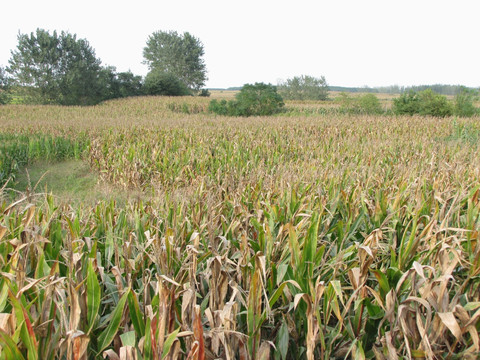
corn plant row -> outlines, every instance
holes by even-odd
[[[193,200],[170,208],[166,203],[133,203],[124,208],[104,201],[92,208],[57,207],[50,195],[38,204],[1,205],[0,247],[2,279],[0,283],[0,341],[3,358],[43,358],[48,359],[117,356],[125,352],[136,358],[233,358],[239,353],[245,359],[298,357],[307,359],[337,357],[380,358],[441,357],[474,358],[479,351],[480,299],[479,289],[480,254],[478,229],[480,213],[479,190],[474,189],[453,198],[434,198],[426,205],[411,208],[405,204],[408,194],[401,192],[384,207],[368,208],[366,198],[359,208],[351,204],[351,195],[332,190],[331,197],[319,197],[300,187],[287,193],[267,196],[249,188],[250,196],[259,198],[253,204],[241,194],[213,205],[201,200],[207,195],[200,191]]]
[[[91,108],[32,107],[0,107],[0,121],[5,124],[2,137],[32,136],[42,131],[73,140],[88,138],[88,147],[83,156],[105,181],[130,190],[142,190],[145,197],[122,203],[104,200],[73,206],[59,202],[52,195],[26,196],[10,203],[5,195],[0,200],[0,359],[123,359],[317,359],[330,358],[397,359],[424,358],[475,359],[479,351],[480,307],[480,167],[478,142],[454,135],[460,127],[474,134],[478,119],[458,120],[415,117],[323,116],[234,119],[203,114],[180,114],[172,103],[203,106],[205,100],[142,98],[112,102]]]

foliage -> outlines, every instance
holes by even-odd
[[[93,108],[46,106],[4,106],[0,108],[1,145],[20,135],[33,141],[42,133],[75,141],[85,130],[90,143],[83,158],[108,182],[139,193],[127,201],[103,200],[74,205],[47,194],[22,194],[15,203],[0,195],[0,358],[9,359],[122,359],[308,359],[471,359],[478,358],[480,318],[480,204],[478,143],[459,141],[446,143],[438,140],[455,130],[472,133],[478,126],[475,119],[461,119],[455,127],[448,118],[365,116],[345,116],[337,113],[326,116],[286,118],[253,117],[244,119],[216,118],[203,113],[187,116],[170,111],[170,104],[208,105],[208,98],[141,98],[115,100]]]
[[[177,77],[171,73],[167,73],[156,70],[153,70],[146,75],[144,86],[144,90],[147,95],[177,96],[182,96],[189,95],[190,92],[186,85]]]
[[[210,102],[209,111],[219,115],[238,116],[264,116],[276,114],[283,111],[284,105],[283,99],[277,92],[276,87],[270,84],[258,83],[253,84],[245,84],[239,93],[235,95],[235,100],[228,101],[224,100],[218,101],[215,99]]]
[[[383,110],[380,102],[378,98],[373,94],[364,94],[358,98],[358,106],[361,113],[368,114],[379,114],[383,112]]]
[[[0,105],[9,103],[11,97],[9,93],[10,84],[10,80],[7,73],[5,71],[3,67],[0,67]]]
[[[214,99],[210,101],[210,103],[208,109],[209,113],[210,112],[218,115],[229,116],[227,115],[234,116],[234,109],[229,110],[229,106],[232,106],[235,102],[231,100],[232,101],[226,102],[228,101],[224,99],[220,100]]]
[[[337,98],[337,102],[340,104],[340,108],[341,112],[353,114],[379,114],[383,113],[383,109],[379,100],[375,95],[370,93],[361,95],[356,97],[349,96],[346,92],[341,92]]]
[[[211,94],[208,89],[202,89],[198,95],[198,96],[205,97],[210,97]]]
[[[149,67],[151,71],[167,73],[172,74],[186,84],[189,89],[197,91],[204,85],[207,79],[206,72],[206,66],[203,59],[204,51],[203,45],[199,39],[186,32],[181,35],[174,31],[157,31],[150,35],[147,40],[147,44],[143,51],[145,62]]]
[[[302,75],[300,76],[296,76],[283,82],[278,85],[278,92],[285,100],[327,100],[329,88],[324,76],[317,78],[306,75]]]
[[[474,101],[478,99],[478,91],[466,88],[464,88],[455,96],[454,109],[454,114],[458,116],[465,117],[470,117],[476,114],[478,110],[474,105]]]
[[[434,93],[432,90],[428,89],[419,93],[419,103],[420,107],[419,112],[420,115],[428,115],[432,116],[441,117],[451,116],[453,113],[453,108],[451,104],[447,100],[446,96]]]
[[[100,81],[102,92],[101,96],[102,100],[120,98],[143,95],[144,91],[143,86],[143,80],[141,76],[134,75],[131,71],[125,72],[117,73],[115,67],[103,67],[100,73]]]
[[[28,34],[19,34],[17,49],[12,52],[8,70],[12,74],[16,84],[26,91],[26,95],[31,101],[45,104],[56,103],[66,105],[88,105],[98,103],[101,99],[102,91],[99,76],[101,69],[101,61],[96,58],[94,51],[86,39],[79,39],[74,35],[62,31],[59,35],[55,30],[51,35],[47,30],[37,29],[35,33]]]
[[[402,94],[397,98],[393,99],[393,110],[395,114],[400,115],[412,115],[416,114],[420,112],[420,101],[418,93],[413,91],[409,91]]]
[[[80,159],[88,145],[88,141],[85,135],[79,134],[75,139],[71,139],[60,136],[53,136],[45,134],[38,134],[29,136],[16,134],[0,134],[0,189],[8,179],[14,179],[16,174],[19,169],[37,160],[56,161],[60,161],[68,159]]]
[[[413,91],[408,92],[393,100],[393,110],[395,114],[402,115],[406,114],[409,115],[418,114],[439,117],[451,116],[453,113],[453,108],[445,96],[434,93],[432,90],[428,89],[417,93]]]
[[[458,121],[456,118],[453,122],[453,130],[451,134],[445,139],[448,140],[459,141],[462,143],[469,143],[473,145],[480,143],[480,129],[475,124],[462,122]]]

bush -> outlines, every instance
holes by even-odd
[[[225,116],[229,115],[228,112],[227,108],[228,104],[226,100],[223,100],[219,101],[215,99],[213,99],[212,101],[211,99],[208,109],[208,111],[216,114]]]
[[[337,100],[340,104],[340,108],[342,112],[354,114],[379,114],[383,112],[379,99],[373,94],[365,94],[358,97],[350,97],[346,92],[341,92]]]
[[[420,115],[427,115],[431,116],[442,117],[451,116],[453,113],[453,108],[445,96],[435,93],[432,90],[428,89],[419,93],[420,105]]]
[[[317,78],[310,76],[303,75],[301,76],[297,76],[284,82],[279,84],[278,91],[284,99],[293,100],[327,100],[329,88],[324,76]]]
[[[401,95],[400,97],[393,100],[393,110],[395,114],[402,115],[411,115],[415,114],[442,117],[451,116],[453,113],[453,108],[445,96],[436,93],[429,89],[428,89],[417,93],[413,91]]]
[[[470,117],[474,115],[477,111],[476,107],[474,106],[474,102],[477,97],[477,93],[470,89],[464,88],[455,96],[454,111],[455,115],[462,117]]]
[[[379,114],[383,112],[381,104],[378,98],[373,94],[367,94],[360,96],[357,101],[359,112],[365,114]]]
[[[0,105],[8,104],[11,100],[11,95],[10,97],[9,93],[4,90],[0,88]]]
[[[248,84],[244,85],[239,93],[236,95],[236,99],[228,101],[224,100],[219,101],[214,99],[210,102],[209,111],[219,115],[238,116],[263,116],[272,115],[283,111],[284,103],[282,98],[277,92],[276,87],[270,84],[256,83],[254,85]]]
[[[190,91],[184,83],[173,74],[157,71],[150,71],[145,78],[144,89],[147,95],[175,96],[181,96],[190,95]]]
[[[397,98],[393,99],[393,110],[395,114],[400,115],[412,115],[420,113],[420,103],[419,105],[420,100],[417,92],[413,91],[409,91],[402,94]]]
[[[202,89],[198,95],[198,96],[203,97],[210,97],[211,94],[208,89]]]

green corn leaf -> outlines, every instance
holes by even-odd
[[[122,341],[122,346],[128,346],[135,347],[136,344],[135,331],[130,331],[120,335],[121,343]]]
[[[165,341],[164,345],[161,359],[167,358],[166,357],[170,351],[171,348],[174,342],[177,338],[177,336],[180,330],[180,328],[179,328],[173,332],[169,335]]]
[[[143,354],[144,360],[150,360],[153,358],[152,355],[152,347],[151,334],[151,319],[147,317],[146,325],[145,330],[145,336],[143,348],[144,349]]]
[[[27,349],[27,360],[38,360],[38,344],[34,333],[33,328],[28,317],[27,317],[22,325],[20,333],[20,337],[23,343]]]
[[[16,344],[13,340],[9,335],[2,331],[0,331],[0,359],[3,360],[14,359],[19,360],[23,360],[25,359],[19,350]]]
[[[142,314],[141,314],[138,300],[135,292],[131,289],[128,294],[128,298],[127,298],[129,310],[130,317],[132,321],[135,331],[139,338],[143,337],[145,334],[145,326]]]
[[[276,346],[280,354],[282,360],[286,360],[288,351],[289,345],[289,336],[288,327],[285,321],[283,321],[281,326],[278,332]]]
[[[93,328],[99,311],[101,298],[99,282],[91,261],[89,261],[87,271],[87,308],[88,328],[87,335]]]
[[[31,322],[25,309],[18,299],[17,299],[10,290],[8,291],[10,300],[14,308],[17,321],[17,329],[19,332],[20,339],[21,339],[28,351],[28,360],[38,360],[38,343]],[[20,327],[18,325],[21,324]]]
[[[117,306],[114,311],[111,319],[107,327],[100,335],[98,339],[99,349],[98,353],[102,353],[105,348],[109,345],[115,336],[119,328],[125,306],[127,300],[129,289],[127,290],[120,299]]]
[[[372,271],[376,278],[379,284],[380,288],[380,293],[382,297],[385,297],[386,295],[390,290],[390,286],[388,282],[387,276],[385,274],[378,270],[374,270]]]

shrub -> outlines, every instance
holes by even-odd
[[[477,93],[471,89],[463,88],[455,97],[454,107],[454,111],[455,115],[462,117],[470,117],[474,115],[477,111],[476,107],[474,106],[474,102],[477,97]]]
[[[144,86],[145,92],[148,95],[177,96],[181,96],[190,95],[190,91],[184,83],[173,74],[157,71],[152,71],[146,75]]]
[[[343,112],[355,114],[379,114],[383,112],[379,99],[373,94],[365,94],[359,97],[351,97],[346,93],[342,91],[337,98],[337,102],[339,102],[341,111]]]
[[[413,115],[419,113],[420,107],[418,93],[414,91],[410,91],[402,94],[397,98],[393,99],[393,110],[395,114],[400,115]]]
[[[203,97],[210,97],[211,94],[208,89],[202,89],[198,95],[198,96]]]
[[[393,100],[393,110],[395,114],[402,115],[411,115],[416,114],[441,117],[451,116],[453,113],[453,108],[451,104],[445,96],[435,93],[430,89],[419,92],[412,91],[402,94],[400,97]]]
[[[357,101],[358,107],[360,113],[369,114],[379,114],[383,112],[380,101],[379,100],[374,94],[366,94],[361,96],[360,96]]]
[[[4,90],[0,88],[0,105],[7,104],[10,102],[11,98],[9,94]]]
[[[354,100],[350,95],[345,92],[341,92],[335,100],[336,100],[336,102],[340,104],[340,110],[343,112],[350,112],[353,106]]]
[[[446,96],[435,93],[432,90],[428,89],[419,93],[420,111],[420,115],[428,115],[432,116],[441,117],[451,116],[453,113],[453,108],[451,104],[447,100]]]
[[[214,99],[210,103],[208,110],[219,115],[238,116],[263,116],[272,115],[280,112],[283,110],[284,104],[282,97],[277,92],[276,87],[270,84],[256,83],[254,85],[248,84],[244,85],[239,93],[236,95],[236,99],[228,101],[224,100],[218,101]]]
[[[223,115],[226,116],[230,114],[228,114],[227,105],[227,101],[223,99],[219,101],[215,99],[213,99],[212,101],[211,99],[208,109],[208,111],[219,115]]]
[[[278,90],[282,97],[289,100],[326,100],[328,97],[328,92],[329,88],[324,76],[317,78],[310,76],[303,75],[301,76],[297,76],[284,82],[279,84]]]

